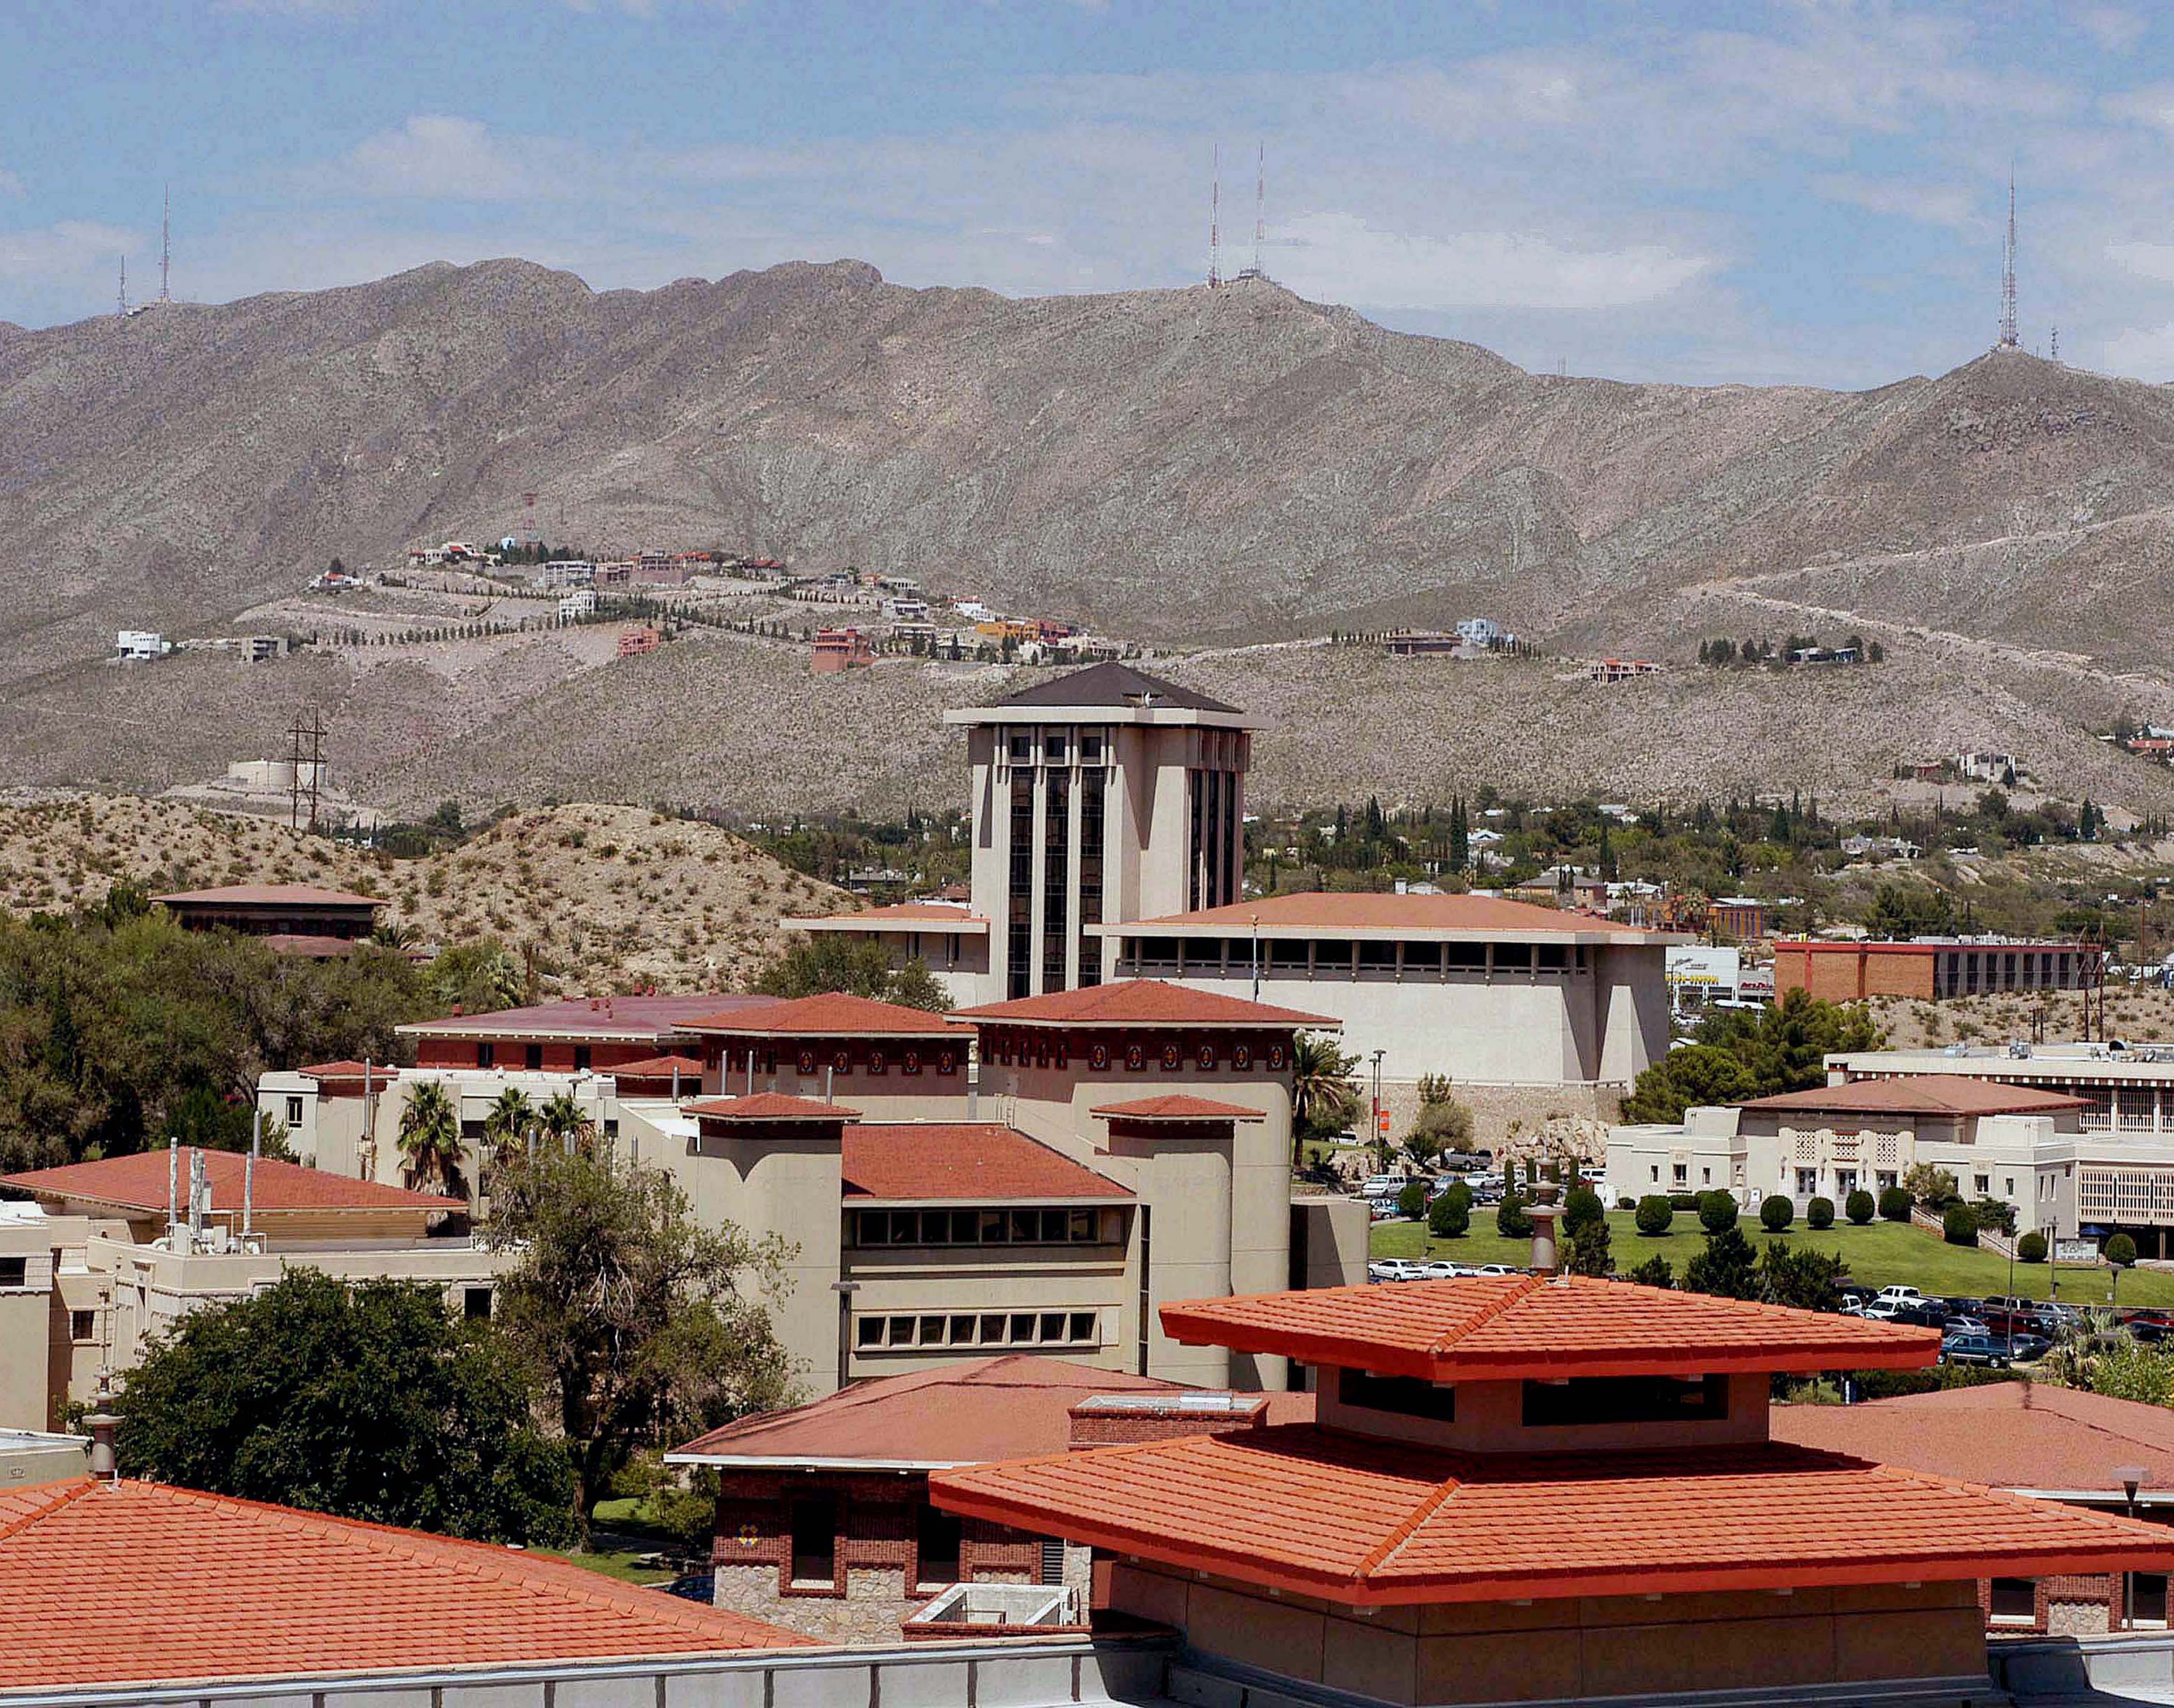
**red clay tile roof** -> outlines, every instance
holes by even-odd
[[[258,1213],[410,1210],[420,1212],[465,1208],[465,1200],[409,1190],[279,1160],[259,1159],[254,1170],[252,1206]],[[169,1201],[169,1153],[163,1149],[0,1176],[0,1185],[44,1197],[62,1197],[111,1205],[122,1209],[164,1213]],[[238,1210],[242,1202],[246,1159],[238,1153],[207,1149],[202,1152],[215,1208]],[[184,1200],[192,1169],[192,1148],[181,1147],[176,1169]]]
[[[692,1079],[698,1084],[703,1070],[701,1062],[697,1058],[673,1054],[666,1054],[608,1066],[600,1071],[616,1078],[653,1078],[668,1080],[676,1071],[683,1079]]]
[[[829,992],[802,998],[767,1002],[759,1008],[692,1018],[683,1023],[687,1030],[739,1036],[891,1036],[916,1038],[967,1037],[969,1029],[941,1015],[917,1008],[840,992]]]
[[[0,1689],[370,1673],[393,1669],[616,1659],[810,1646],[813,1640],[731,1613],[615,1581],[572,1565],[503,1549],[137,1481],[105,1486],[78,1478],[0,1493]]]
[[[1208,1099],[1186,1094],[1168,1094],[1095,1107],[1089,1111],[1094,1117],[1152,1122],[1172,1122],[1222,1120],[1252,1122],[1263,1122],[1266,1117],[1262,1111],[1247,1105]]]
[[[2010,1085],[1965,1075],[1928,1074],[1888,1079],[1867,1079],[1763,1097],[1741,1105],[1746,1109],[1777,1111],[1843,1111],[1863,1113],[1981,1116],[2010,1113],[2048,1113],[2088,1106],[2088,1100],[2049,1090]]]
[[[825,927],[842,928],[857,927],[876,928],[897,925],[932,927],[939,933],[947,931],[971,934],[986,933],[989,923],[985,916],[971,912],[966,907],[935,901],[910,901],[870,908],[859,912],[781,919],[778,923],[786,927]]]
[[[1138,980],[1121,981],[954,1011],[958,1018],[973,1021],[1077,1025],[1165,1025],[1241,1027],[1340,1030],[1343,1023],[1334,1018],[1277,1007],[1160,981]]]
[[[2009,1489],[2124,1494],[2114,1469],[2134,1465],[2145,1470],[2147,1490],[2174,1494],[2174,1413],[2165,1408],[2030,1381],[2006,1381],[1847,1406],[1779,1405],[1771,1412],[1772,1437],[1809,1447],[1847,1452],[1933,1474],[1959,1477]]]
[[[453,1038],[536,1038],[658,1042],[692,1019],[726,1011],[770,1006],[774,998],[746,995],[694,994],[575,997],[554,1003],[472,1015],[455,1015],[400,1025],[395,1030],[406,1036]]]
[[[2174,1567],[2174,1534],[2157,1527],[1781,1444],[1603,1454],[1457,1454],[1300,1425],[1111,1447],[931,1473],[931,1498],[954,1512],[1348,1604],[1440,1603],[1793,1587]]]
[[[1123,924],[1126,934],[1247,934],[1257,923],[1265,936],[1288,932],[1319,932],[1463,934],[1479,938],[1553,937],[1621,937],[1635,939],[1659,937],[1648,930],[1597,916],[1501,898],[1468,895],[1401,895],[1387,892],[1303,892],[1263,898]]]
[[[300,1076],[322,1080],[360,1080],[368,1071],[375,1084],[389,1084],[397,1078],[399,1071],[397,1066],[382,1062],[368,1064],[355,1060],[341,1060],[308,1066],[295,1070]]]
[[[932,1467],[1063,1451],[1070,1438],[1069,1408],[1084,1400],[1110,1393],[1189,1392],[1176,1383],[1048,1357],[1017,1354],[860,1382],[804,1406],[737,1420],[674,1451],[675,1462],[725,1456],[788,1462],[853,1461],[880,1465]],[[1311,1421],[1313,1395],[1268,1394],[1272,1422]]]
[[[273,884],[269,885],[236,885],[157,895],[149,899],[160,904],[265,905],[381,906],[386,905],[385,899],[300,884]]]
[[[797,1121],[844,1122],[857,1121],[863,1112],[857,1109],[774,1092],[764,1092],[739,1096],[710,1099],[686,1105],[686,1111],[712,1119],[761,1122]]]
[[[864,1123],[845,1129],[841,1180],[846,1198],[888,1203],[960,1202],[987,1205],[1086,1201],[1127,1202],[1134,1196],[1128,1189],[1018,1131],[1000,1123]]]
[[[1160,1312],[1165,1332],[1182,1343],[1212,1345],[1441,1381],[1627,1375],[1924,1367],[1933,1364],[1940,1344],[1938,1331],[1584,1278],[1511,1276],[1333,1288],[1165,1305]]]

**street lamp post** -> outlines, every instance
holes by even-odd
[[[2112,1474],[2124,1488],[2126,1516],[2133,1522],[2137,1516],[2137,1501],[2139,1491],[2147,1475],[2144,1467],[2132,1466],[2116,1467]],[[2123,1571],[2123,1629],[2133,1629],[2133,1572]]]

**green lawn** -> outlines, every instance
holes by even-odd
[[[635,1560],[645,1557],[646,1552],[603,1550],[588,1551],[538,1549],[529,1550],[541,1557],[554,1559],[606,1576],[642,1586],[652,1586],[671,1582],[676,1574],[670,1570],[637,1566]]]
[[[1929,1294],[1982,1296],[2010,1293],[2036,1299],[2047,1298],[2052,1275],[2048,1265],[2014,1264],[2012,1289],[2008,1262],[1987,1251],[1949,1246],[1937,1235],[1910,1224],[1878,1221],[1860,1229],[1841,1221],[1824,1233],[1813,1233],[1800,1222],[1782,1235],[1770,1235],[1748,1215],[1739,1224],[1755,1246],[1774,1237],[1839,1252],[1847,1260],[1851,1278],[1870,1286],[1912,1284]],[[1475,1208],[1471,1231],[1461,1240],[1428,1240],[1423,1222],[1391,1221],[1375,1224],[1370,1246],[1376,1257],[1445,1257],[1461,1262],[1523,1263],[1529,1261],[1530,1240],[1505,1239],[1495,1232],[1493,1208]],[[1690,1258],[1703,1248],[1704,1235],[1694,1212],[1678,1211],[1668,1234],[1652,1238],[1637,1233],[1631,1212],[1610,1212],[1611,1249],[1619,1271],[1626,1271],[1655,1253],[1668,1257],[1679,1277]],[[2119,1301],[2125,1305],[2174,1305],[2174,1273],[2138,1269],[2121,1278]],[[2112,1271],[2063,1266],[2059,1272],[2059,1297],[2077,1305],[2106,1303]]]

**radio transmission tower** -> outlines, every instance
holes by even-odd
[[[1211,222],[1208,284],[1211,289],[1219,287],[1222,283],[1219,267],[1219,143],[1214,149],[1211,185]]]
[[[322,780],[322,743],[327,732],[321,713],[312,708],[306,719],[299,712],[289,732],[291,739],[290,829],[303,829],[303,803],[307,802],[307,829],[313,835],[319,828],[319,794]]]
[[[1252,274],[1255,278],[1264,278],[1262,264],[1262,253],[1264,239],[1264,143],[1257,144],[1257,178],[1256,219],[1254,230]]]
[[[165,188],[162,201],[162,235],[160,264],[160,285],[158,300],[163,305],[170,302],[169,280],[170,251],[170,190],[169,186]]]
[[[126,317],[128,313],[127,290],[126,257],[124,252],[120,257],[119,285],[117,317]]]
[[[1998,348],[2011,350],[2019,349],[2016,274],[2017,251],[2016,202],[2014,174],[2011,168],[2009,213],[2003,260],[2002,289]]]

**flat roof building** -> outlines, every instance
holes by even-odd
[[[264,939],[276,950],[309,957],[327,958],[350,954],[355,942],[370,936],[383,901],[379,898],[300,884],[230,886],[159,895],[150,899],[167,909],[183,928],[192,930],[229,929]]]
[[[1881,996],[1930,1001],[1985,993],[2074,990],[2084,986],[2100,969],[2103,952],[2094,946],[2074,943],[2006,942],[1995,939],[1921,939],[1906,942],[1782,940],[1773,945],[1777,994],[1799,987],[1823,1001],[1855,1001]]]

